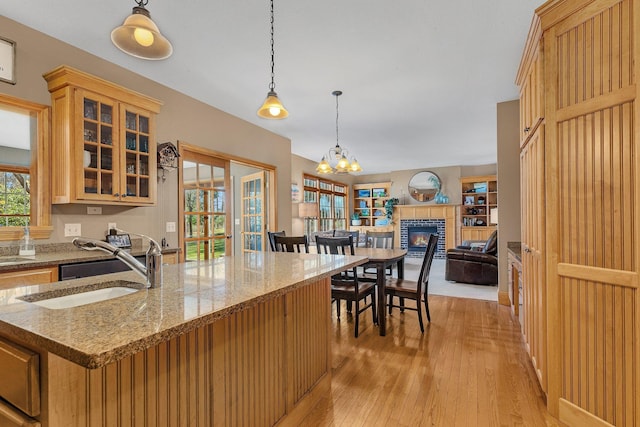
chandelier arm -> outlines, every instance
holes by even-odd
[[[138,6],[143,8],[148,4],[148,0],[134,0],[138,5]]]

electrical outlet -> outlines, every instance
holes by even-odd
[[[98,215],[102,214],[102,207],[96,207],[88,206],[87,209],[87,214],[90,215]]]
[[[166,232],[175,232],[176,230],[176,223],[174,222],[167,222],[166,225]]]
[[[77,223],[79,224],[65,224],[64,231],[65,238],[66,237],[72,237],[81,236],[81,224]]]
[[[111,222],[109,223],[108,224],[108,230],[115,229],[117,228],[116,223],[112,222]]]

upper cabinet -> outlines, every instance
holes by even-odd
[[[139,206],[156,204],[156,171],[157,165],[155,127],[155,119],[162,102],[66,66],[60,66],[44,75],[52,98],[52,204],[75,203],[110,204]]]
[[[517,75],[516,82],[520,87],[520,145],[523,146],[537,128],[542,121],[544,114],[543,53],[543,47],[540,27],[536,21],[531,28],[525,51]]]

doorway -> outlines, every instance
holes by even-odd
[[[182,261],[195,261],[266,250],[265,241],[266,231],[274,229],[277,222],[275,209],[276,203],[275,174],[276,170],[274,166],[236,157],[195,146],[179,141],[180,166],[179,171],[179,216],[182,220],[182,225],[179,230],[179,240],[182,251],[180,257]]]

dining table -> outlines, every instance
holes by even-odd
[[[366,267],[376,268],[376,279],[378,315],[379,335],[386,336],[386,307],[385,296],[386,274],[387,268],[395,264],[397,267],[397,274],[399,279],[404,279],[404,259],[407,253],[407,249],[389,249],[377,248],[355,247],[355,255],[368,257],[368,262],[361,266]]]

